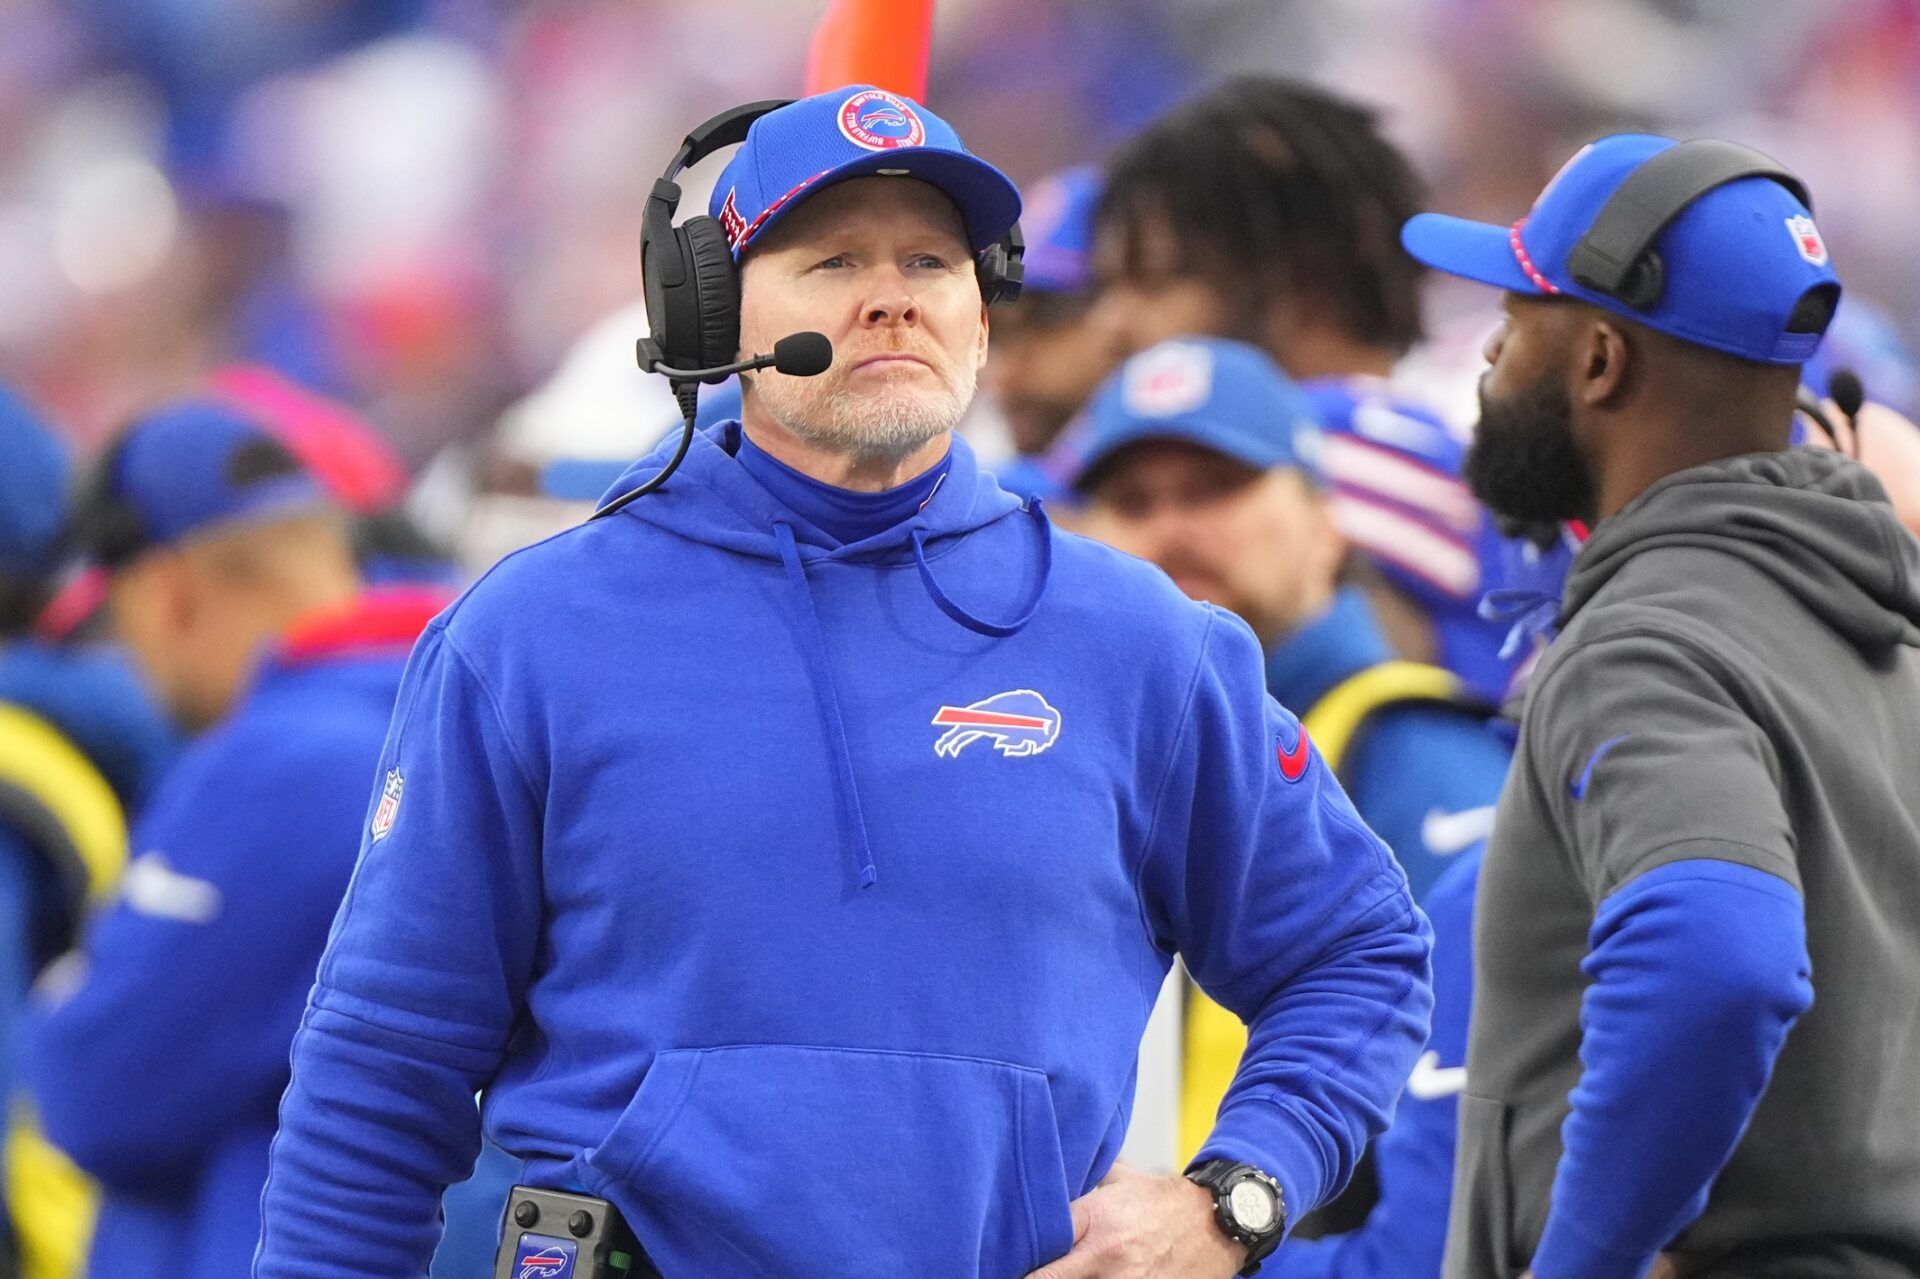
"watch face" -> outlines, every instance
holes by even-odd
[[[1244,1229],[1257,1234],[1273,1230],[1277,1215],[1275,1198],[1270,1188],[1256,1179],[1248,1177],[1235,1184],[1229,1193],[1229,1203],[1236,1222]]]

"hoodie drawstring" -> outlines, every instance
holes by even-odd
[[[842,708],[833,679],[826,642],[791,524],[777,520],[773,526],[785,572],[801,613],[800,642],[827,731],[836,777],[856,848],[861,887],[870,887],[877,882],[877,871],[855,777]],[[946,596],[933,576],[925,556],[923,530],[915,529],[912,534],[915,562],[930,598],[950,619],[979,634],[999,638],[1011,636],[1028,624],[1036,613],[1051,574],[1051,527],[1037,498],[1026,507],[1040,534],[1040,567],[1034,595],[1020,616],[1008,624],[993,623],[967,613]]]
[[[855,778],[840,701],[834,685],[825,640],[790,524],[778,521],[774,525],[783,563],[805,621],[801,629],[802,646],[828,732],[841,794],[851,826],[858,856],[860,885],[864,888],[877,883],[877,872]]]
[[[991,622],[968,613],[948,597],[936,581],[925,555],[924,530],[914,529],[911,534],[915,562],[929,597],[952,620],[975,633],[994,638],[1004,638],[1014,635],[1031,621],[1037,611],[1048,584],[1051,570],[1051,538],[1050,525],[1039,497],[1028,500],[1026,510],[1036,526],[1040,540],[1039,574],[1032,597],[1023,612],[1014,621],[1004,624]]]
[[[1555,593],[1527,588],[1497,588],[1487,592],[1477,607],[1477,615],[1485,621],[1509,624],[1509,630],[1498,653],[1499,660],[1507,660],[1514,656],[1537,635],[1546,634],[1550,638],[1562,605],[1562,597]]]

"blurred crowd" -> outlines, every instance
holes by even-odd
[[[818,3],[571,0],[510,5],[480,0],[312,0],[283,4],[17,0],[0,7],[0,367],[83,443],[94,443],[135,408],[232,361],[262,362],[363,409],[415,467],[450,443],[483,437],[508,405],[545,381],[580,334],[638,294],[636,247],[641,197],[683,122],[767,93],[795,90]],[[1905,240],[1920,211],[1920,8],[1910,0],[1787,0],[1758,17],[1737,0],[1369,0],[1276,4],[1252,0],[948,0],[939,6],[928,95],[975,147],[1023,183],[1102,154],[1145,120],[1211,78],[1244,68],[1302,76],[1383,107],[1385,128],[1433,185],[1433,206],[1475,217],[1521,204],[1579,141],[1626,126],[1743,138],[1804,174],[1821,196],[1822,227],[1857,288],[1910,343],[1920,334],[1920,276]]]
[[[675,425],[673,396],[637,368],[640,206],[679,134],[714,110],[802,88],[802,55],[821,6],[782,0],[288,0],[0,0],[0,418],[48,425],[63,447],[12,446],[0,487],[15,545],[0,547],[0,577],[42,574],[77,475],[94,476],[79,509],[135,526],[87,530],[88,568],[1,603],[10,632],[66,638],[112,596],[134,665],[100,657],[79,676],[0,662],[0,701],[78,687],[62,727],[95,759],[123,837],[190,734],[261,708],[248,663],[264,644],[314,704],[363,696],[382,727],[406,646],[432,611],[502,554],[580,519],[623,467]],[[1818,401],[1841,366],[1858,374],[1872,403],[1857,423],[1829,405],[1827,431],[1853,432],[1908,514],[1920,504],[1919,390],[1920,0],[1732,0],[948,0],[940,5],[927,99],[1026,192],[1029,293],[995,323],[993,357],[965,434],[1010,489],[1059,502],[1062,519],[1163,565],[1183,588],[1239,612],[1272,648],[1271,691],[1304,710],[1398,656],[1421,662],[1365,696],[1425,707],[1340,774],[1426,899],[1458,852],[1483,839],[1509,749],[1451,712],[1498,704],[1525,670],[1573,536],[1496,527],[1458,479],[1493,309],[1488,291],[1418,278],[1393,231],[1421,207],[1507,222],[1581,143],[1626,129],[1739,138],[1805,177],[1847,296],[1808,382]],[[1204,188],[1192,183],[1197,150],[1250,120],[1318,138],[1358,173],[1340,208],[1306,218],[1347,228],[1351,243],[1293,245],[1260,240],[1288,218],[1260,205],[1262,155],[1230,154]],[[1193,395],[1256,416],[1281,404],[1315,427],[1277,444],[1129,452],[1125,421]],[[48,1119],[84,1143],[86,1109],[125,1081],[72,1064],[145,998],[134,984],[38,1028],[42,1070],[99,1086]],[[21,956],[0,955],[0,999],[66,946],[109,873],[77,846],[74,883],[14,885],[17,900],[59,902]],[[135,568],[143,551],[265,511],[277,532],[165,577]],[[1177,523],[1250,469],[1310,473],[1312,487],[1274,486],[1252,524]],[[175,921],[195,917],[194,880],[136,856],[131,897]],[[474,1274],[509,1174],[483,1166],[473,1207],[447,1206]],[[1174,1168],[1194,1142],[1143,1088],[1141,1163]],[[1377,114],[1306,96],[1193,99],[1235,74],[1321,85]],[[172,405],[146,448],[87,464],[125,422]],[[351,822],[332,872],[309,886],[322,930],[357,846]],[[57,1232],[19,1244],[33,1274],[75,1273]],[[199,801],[246,811],[246,785],[205,761]],[[297,995],[261,979],[260,1018],[298,1017]],[[1284,289],[1241,272],[1247,260],[1291,262]],[[242,936],[217,963],[246,969],[268,946]],[[0,1006],[0,1084],[10,1077],[13,1013]],[[718,162],[688,176],[688,207],[703,207]],[[1365,1191],[1319,1230],[1354,1226],[1373,1202]],[[305,977],[321,938],[301,934],[287,963]],[[125,963],[155,963],[137,936],[118,938]],[[264,1137],[232,1183],[254,1185]],[[709,389],[709,419],[739,403]],[[1265,309],[1281,292],[1313,313]],[[162,1157],[130,1180],[166,1177]]]

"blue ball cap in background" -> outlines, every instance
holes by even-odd
[[[1084,165],[1049,176],[1030,187],[1025,197],[1022,229],[1025,239],[1023,288],[1029,292],[1072,294],[1086,290],[1091,280],[1091,255],[1094,219],[1102,187],[1098,168]]]
[[[1068,467],[1067,483],[1084,491],[1106,461],[1129,445],[1146,440],[1180,440],[1215,451],[1259,470],[1292,466],[1314,475],[1312,455],[1320,435],[1309,398],[1262,352],[1247,344],[1221,339],[1192,337],[1166,341],[1130,357],[1096,392],[1071,437],[1075,454]]]
[[[1642,163],[1677,144],[1671,139],[1642,133],[1604,137],[1579,151],[1541,193],[1529,213],[1510,228],[1437,214],[1417,214],[1402,229],[1402,242],[1415,259],[1439,270],[1521,294],[1575,297],[1678,339],[1757,362],[1798,365],[1813,356],[1822,334],[1789,331],[1789,323],[1806,292],[1819,285],[1839,286],[1811,212],[1781,184],[1767,177],[1745,177],[1708,191],[1671,221],[1652,244],[1664,263],[1664,290],[1652,309],[1643,312],[1574,281],[1567,260],[1612,194]]]
[[[24,400],[0,386],[0,575],[18,581],[34,581],[52,569],[58,536],[66,517],[70,460],[60,439]]]
[[[170,403],[135,420],[109,448],[101,464],[106,470],[99,481],[109,498],[132,515],[138,524],[138,544],[127,551],[169,544],[214,526],[272,519],[305,510],[325,510],[333,506],[324,487],[271,434],[233,406],[217,401],[196,399]]]
[[[996,168],[968,152],[950,125],[912,100],[868,85],[852,85],[796,101],[757,120],[717,181],[708,208],[724,229],[735,260],[809,195],[847,178],[876,175],[911,176],[941,189],[958,207],[973,251],[980,252],[997,242],[1020,217],[1020,198],[1014,184]]]

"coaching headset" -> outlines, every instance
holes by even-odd
[[[754,122],[794,100],[775,99],[746,104],[715,116],[690,131],[649,194],[644,208],[641,239],[644,297],[651,334],[636,344],[640,368],[669,377],[683,414],[684,428],[678,450],[659,474],[596,511],[597,519],[662,485],[683,460],[693,433],[699,383],[718,383],[735,374],[769,366],[791,376],[816,376],[831,366],[832,347],[824,335],[808,332],[781,338],[772,354],[739,361],[740,280],[726,233],[718,220],[702,213],[673,224],[683,193],[676,180],[680,173],[726,147],[742,144]],[[1016,222],[1000,240],[976,256],[977,277],[987,305],[1009,302],[1018,297],[1023,277],[1024,242]]]

